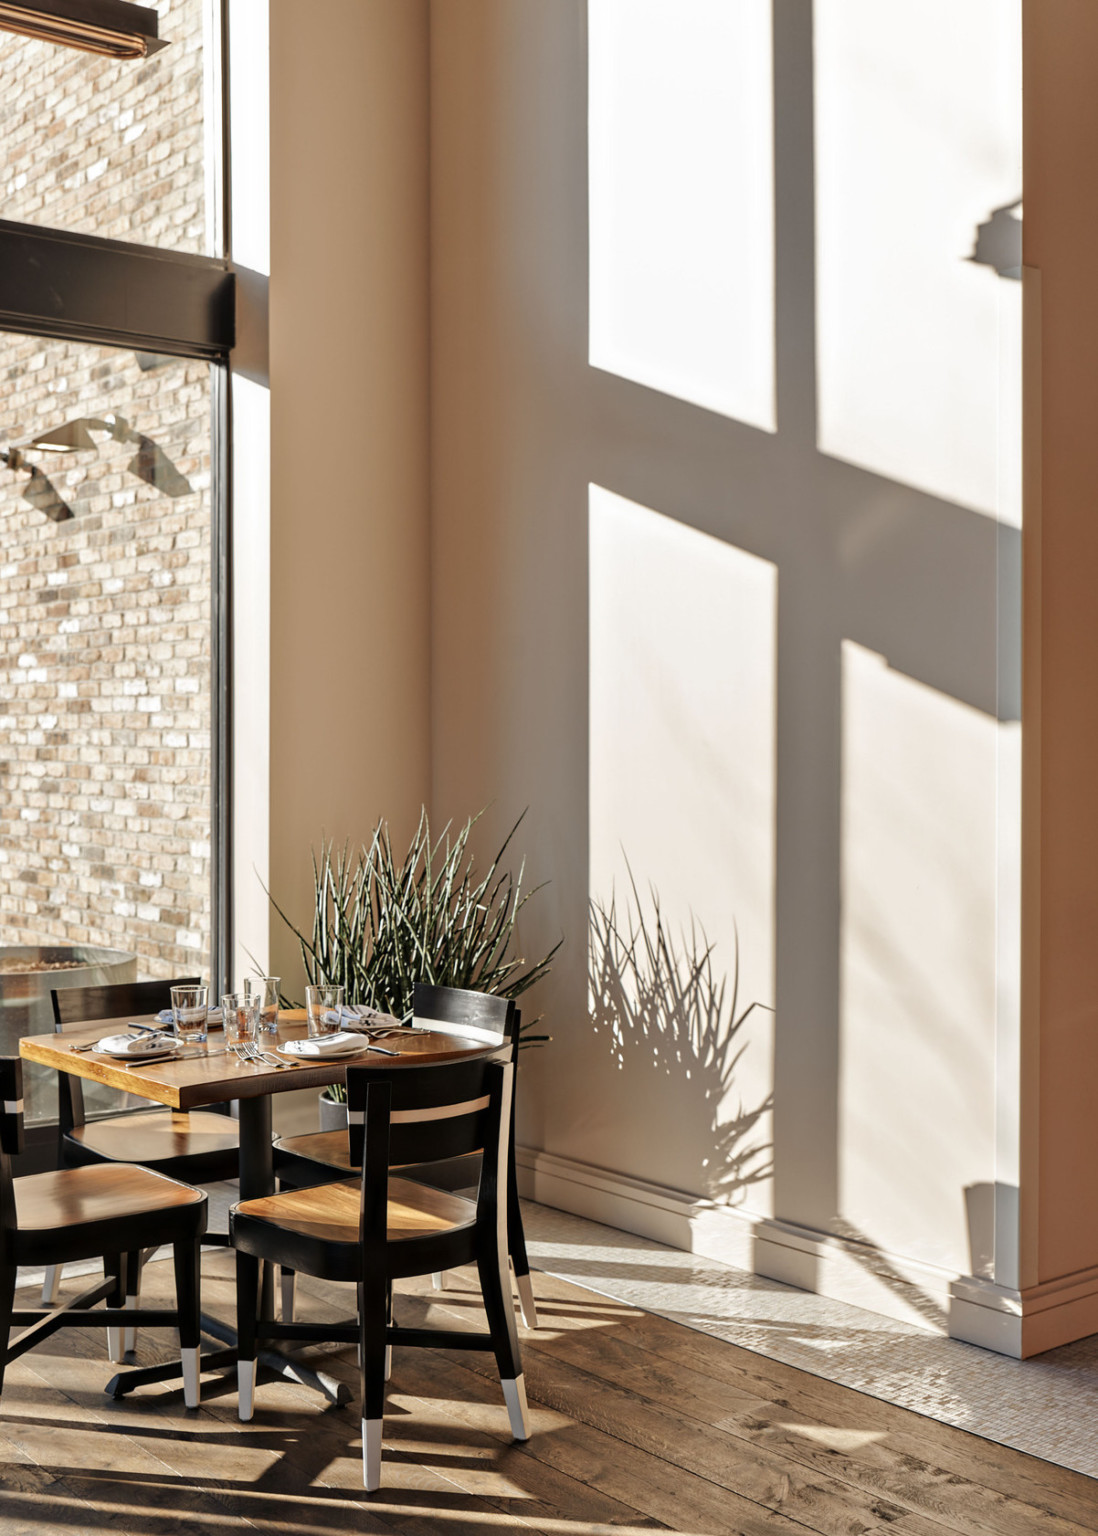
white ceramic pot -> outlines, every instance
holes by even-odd
[[[347,1106],[345,1102],[339,1102],[329,1098],[326,1092],[320,1095],[318,1101],[319,1125],[320,1131],[332,1131],[346,1129],[347,1125]]]

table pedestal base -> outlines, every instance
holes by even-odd
[[[336,1406],[343,1406],[352,1400],[353,1394],[347,1384],[324,1372],[314,1371],[281,1351],[264,1348],[258,1351],[259,1364],[268,1371],[295,1381],[323,1395]],[[171,1361],[157,1366],[139,1367],[116,1374],[105,1388],[107,1395],[117,1399],[142,1386],[179,1379],[182,1384],[182,1361]],[[215,1318],[202,1315],[202,1333],[231,1346],[199,1356],[199,1373],[234,1370],[237,1362],[235,1329]]]

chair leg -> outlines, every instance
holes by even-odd
[[[506,1255],[493,1250],[478,1255],[478,1268],[484,1304],[513,1436],[517,1440],[529,1439],[526,1398]]]
[[[114,1280],[114,1288],[107,1300],[108,1315],[121,1313],[124,1301],[124,1270],[126,1266],[125,1256],[118,1254],[104,1255],[103,1264],[105,1278]],[[116,1325],[109,1325],[107,1329],[107,1347],[109,1360],[116,1364],[122,1362],[122,1339],[123,1329],[120,1323]]]
[[[58,1265],[50,1265],[45,1268],[41,1299],[42,1307],[51,1307],[56,1305],[59,1299],[59,1294],[62,1266]]]
[[[522,1319],[525,1326],[534,1330],[539,1326],[531,1281],[518,1193],[513,1148],[508,1161],[507,1184],[507,1239],[520,1305]]]
[[[200,1244],[196,1241],[173,1244],[179,1334],[183,1371],[185,1407],[192,1408],[199,1407],[200,1382],[199,1376],[200,1320]]]
[[[125,1308],[132,1311],[138,1308],[140,1300],[141,1279],[144,1255],[139,1253],[131,1253],[126,1256],[125,1281]],[[137,1327],[134,1325],[125,1327],[123,1331],[122,1350],[124,1356],[134,1351],[136,1346]]]
[[[281,1322],[286,1323],[293,1323],[295,1316],[296,1286],[296,1271],[280,1265],[281,1315]]]
[[[362,1418],[361,1423],[364,1485],[367,1491],[376,1491],[380,1485],[381,1453],[385,1390],[385,1367],[387,1322],[389,1298],[387,1282],[369,1274],[360,1288],[359,1347]]]
[[[393,1320],[393,1290],[391,1279],[387,1285],[386,1314],[387,1326],[392,1326]],[[391,1378],[392,1364],[392,1347],[387,1341],[385,1350],[384,1365],[384,1381],[389,1382]]]
[[[446,1276],[445,1272],[434,1272],[431,1277],[433,1289],[437,1291],[444,1291],[446,1288]]]
[[[14,1302],[17,1273],[15,1266],[4,1266],[0,1271],[0,1391],[2,1391]]]
[[[260,1300],[260,1263],[256,1257],[238,1249],[236,1259],[238,1382],[238,1416],[241,1422],[250,1422],[254,1411],[254,1398],[257,1370],[257,1343],[256,1326]]]

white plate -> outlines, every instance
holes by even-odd
[[[360,1034],[343,1032],[322,1037],[318,1040],[307,1039],[286,1041],[278,1047],[280,1051],[297,1059],[316,1061],[336,1059],[365,1052],[370,1042]],[[325,1047],[321,1050],[314,1048],[322,1042]]]
[[[98,1052],[119,1060],[146,1061],[171,1057],[176,1054],[177,1045],[150,1037],[147,1041],[138,1041],[124,1035],[116,1035],[99,1040],[95,1048]]]

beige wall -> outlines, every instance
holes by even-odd
[[[1017,1250],[994,1210],[997,1188],[1008,1219],[1016,1199],[1017,895],[1009,845],[1016,843],[1017,429],[1018,284],[969,261],[979,223],[1018,194],[1018,166],[979,116],[1010,105],[1011,10],[967,3],[972,89],[953,78],[957,117],[938,122],[934,60],[914,69],[912,49],[934,52],[950,8],[869,7],[861,18],[919,103],[912,119],[963,146],[968,173],[927,179],[921,134],[906,142],[905,181],[878,187],[871,164],[851,186],[842,112],[851,57],[843,5],[820,5],[815,39],[810,6],[775,6],[777,432],[691,405],[683,388],[644,386],[588,361],[587,6],[575,0],[517,7],[508,0],[448,0],[432,7],[432,805],[459,816],[490,800],[496,828],[530,805],[521,843],[535,879],[548,879],[529,946],[565,936],[565,950],[540,998],[555,1043],[524,1066],[521,1133],[545,1197],[759,1263],[767,1272],[946,1326],[950,1274],[977,1272],[1011,1284]],[[731,985],[738,928],[742,1005],[763,1003],[733,1044],[726,1019],[709,1036],[668,1016],[591,1017],[588,1008],[588,900],[624,896],[624,852],[644,892],[654,883],[673,928],[697,916]],[[912,379],[932,382],[944,347],[961,348],[948,411],[924,410],[917,454],[896,430]],[[853,338],[828,405],[826,445],[817,436],[817,345],[838,327]],[[836,212],[847,198],[873,207],[890,238],[871,249]],[[744,1213],[758,1245],[712,1236],[711,1209]],[[837,1237],[867,1285],[829,1276]],[[857,389],[885,423],[868,447]],[[878,343],[888,313],[898,316],[889,349]],[[857,309],[872,289],[879,318]],[[927,324],[905,325],[921,303]]]
[[[1093,85],[1098,56],[1098,12],[1084,0],[1029,0],[1026,6],[1026,264],[1040,273],[1040,320],[1026,364],[1033,388],[1031,448],[1039,477],[1040,517],[1027,548],[1026,711],[1033,755],[1026,806],[1028,828],[1027,1034],[1030,1038],[1025,1102],[1024,1283],[1032,1285],[1098,1266],[1098,1187],[1093,1176],[1098,1150],[1098,945],[1093,937],[1098,926],[1098,800],[1098,712],[1095,707],[1098,652],[1095,595],[1098,584],[1098,528],[1093,509],[1098,463],[1094,353],[1098,322],[1094,261],[1098,240],[1098,212],[1084,173],[1098,154],[1098,104]]]
[[[525,1063],[520,1135],[544,1195],[683,1242],[729,1252],[704,1212],[738,1209],[748,1217],[762,1270],[942,1326],[957,1300],[974,1335],[1015,1352],[1028,1347],[1011,1319],[1036,1285],[1094,1264],[1091,919],[1092,656],[1090,356],[1093,309],[1089,212],[1072,175],[1097,129],[1089,83],[1098,29],[1084,0],[1027,5],[1026,973],[1021,1075],[1017,1023],[1018,284],[968,260],[980,224],[1017,193],[1007,159],[984,179],[953,176],[949,262],[930,273],[925,213],[902,189],[877,202],[889,249],[843,254],[847,170],[834,69],[844,60],[844,6],[776,7],[776,433],[588,365],[586,7],[579,1],[448,0],[427,5],[329,4],[343,24],[339,50],[311,38],[298,6],[275,0],[272,9],[271,883],[305,915],[309,848],[320,834],[361,836],[378,815],[462,817],[488,803],[483,850],[528,806],[518,848],[542,891],[522,937],[529,954],[565,935],[565,949],[540,997],[555,1044]],[[588,1013],[588,901],[622,889],[621,844],[643,889],[654,881],[674,923],[699,916],[728,977],[738,928],[746,1000],[777,1006],[739,1035],[744,1055],[680,1029],[678,1062]],[[918,453],[887,411],[875,443],[841,391],[906,389],[943,350],[917,351],[952,304],[966,316],[960,402],[921,423]],[[877,346],[825,351],[872,282],[886,313],[891,284],[928,318],[893,335],[887,378],[873,374]],[[896,6],[881,39],[919,92],[904,25],[930,46],[950,7]],[[725,1180],[711,1159],[734,1151],[737,1105],[770,1177]],[[1006,51],[1017,46],[1006,11],[968,0],[964,15]],[[993,70],[948,129],[975,137]],[[968,398],[983,436],[978,460],[954,426]],[[332,755],[312,740],[315,720],[335,721]],[[1055,1326],[1091,1331],[1088,1303]],[[1015,1239],[1021,1114],[1022,1241]],[[275,938],[274,962],[288,971],[292,952]],[[722,706],[707,716],[697,677]]]
[[[427,310],[426,6],[415,0],[326,0],[321,8],[274,0],[270,9],[271,188],[270,223],[270,377],[271,419],[269,868],[271,888],[300,921],[311,912],[310,850],[323,837],[358,840],[385,814],[403,836],[428,793]],[[276,922],[271,931],[270,964],[301,988],[296,951]]]

